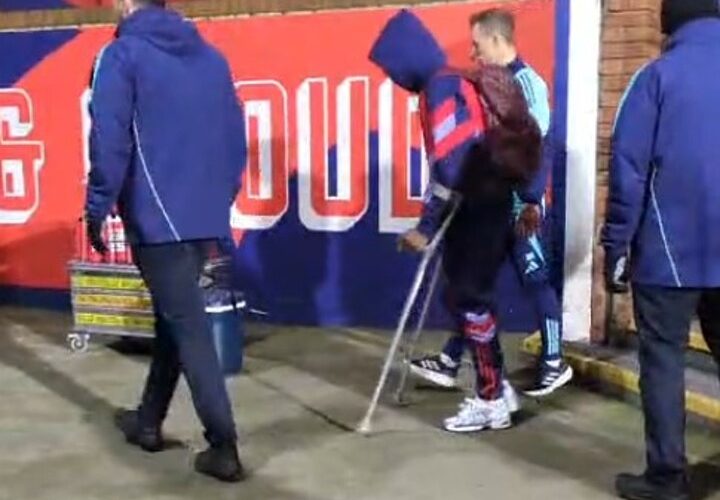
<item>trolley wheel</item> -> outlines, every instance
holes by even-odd
[[[67,340],[70,348],[73,352],[80,353],[86,352],[89,346],[90,335],[86,333],[72,333],[67,336]]]

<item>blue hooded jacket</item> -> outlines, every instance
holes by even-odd
[[[409,11],[403,9],[389,20],[371,49],[370,60],[379,66],[395,84],[410,92],[420,94],[420,113],[431,172],[431,180],[418,230],[430,238],[439,227],[448,204],[461,187],[463,171],[471,151],[484,137],[484,113],[477,95],[472,85],[459,75],[444,71],[447,65],[446,55],[433,36],[417,17]]]
[[[631,280],[638,284],[671,287],[719,287],[720,282],[720,157],[718,150],[720,135],[720,86],[716,77],[720,72],[720,19],[702,19],[685,24],[670,38],[665,52],[635,75],[623,99],[617,118],[612,141],[609,206],[602,241],[611,262],[630,252]]]
[[[204,41],[192,24],[173,11],[155,7],[144,7],[120,22],[115,40],[100,52],[95,64],[92,81],[90,151],[91,169],[87,191],[86,214],[90,220],[103,220],[117,203],[131,243],[150,244],[229,237],[230,208],[239,189],[242,170],[246,161],[246,141],[243,112],[236,95],[228,63],[220,53]]]

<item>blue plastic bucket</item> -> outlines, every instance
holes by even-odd
[[[227,376],[238,375],[242,371],[243,363],[243,354],[245,333],[243,321],[243,311],[246,305],[245,301],[237,301],[232,295],[229,300],[206,306],[206,312],[210,321],[214,343],[222,371]]]

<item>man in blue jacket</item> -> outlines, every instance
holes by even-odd
[[[102,236],[103,221],[116,204],[121,215],[139,268],[152,296],[156,320],[155,352],[140,405],[136,411],[120,411],[116,421],[129,442],[149,451],[160,451],[163,446],[161,427],[181,373],[185,376],[210,447],[196,458],[195,466],[198,471],[225,481],[239,481],[244,474],[236,448],[236,432],[230,402],[204,310],[204,298],[198,282],[208,252],[221,240],[230,237],[230,208],[237,194],[246,157],[244,117],[235,92],[229,66],[224,57],[202,39],[192,24],[164,6],[164,0],[123,0],[118,3],[123,15],[114,39],[96,58],[92,80],[90,151],[92,167],[87,188],[86,217],[91,243],[100,252],[107,251]]]
[[[509,68],[522,89],[530,111],[546,140],[543,162],[534,179],[526,188],[518,191],[514,195],[513,219],[517,231],[512,241],[512,262],[523,285],[531,296],[540,328],[543,348],[535,383],[525,393],[532,397],[541,397],[549,395],[569,382],[573,376],[573,369],[562,360],[562,325],[561,308],[557,293],[550,283],[550,270],[543,246],[543,238],[540,230],[545,209],[545,195],[552,167],[552,151],[549,135],[551,116],[547,85],[537,72],[519,57],[515,43],[515,23],[513,13],[503,9],[487,9],[470,17],[473,44],[472,59],[480,63],[497,64]],[[411,372],[429,381],[445,387],[455,387],[463,352],[463,340],[461,336],[453,336],[448,340],[441,354],[429,356],[411,361]],[[505,383],[505,397],[513,411],[519,408],[518,400],[510,384]]]
[[[720,92],[717,76],[720,72],[720,23],[717,0],[664,0],[662,7],[662,28],[669,37],[662,55],[641,69],[632,80],[619,109],[613,134],[608,214],[602,238],[606,256],[606,282],[611,293],[624,292],[631,280],[639,341],[640,381],[645,423],[647,469],[642,476],[620,475],[616,486],[620,497],[631,499],[689,499],[684,437],[685,427],[684,357],[691,320],[697,310],[700,314],[704,333],[716,359],[720,357],[720,330],[713,327],[712,317],[720,311],[720,208],[720,159],[718,155]]]

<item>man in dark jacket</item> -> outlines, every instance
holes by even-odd
[[[641,385],[647,452],[647,470],[642,476],[620,475],[617,481],[618,494],[627,499],[684,499],[689,498],[684,439],[685,424],[684,357],[691,319],[696,311],[700,312],[704,333],[716,359],[720,358],[720,330],[713,327],[708,311],[715,315],[720,308],[720,203],[720,189],[717,118],[720,114],[720,88],[716,76],[720,71],[720,23],[717,0],[664,0],[662,7],[662,30],[669,36],[664,53],[635,75],[622,101],[613,134],[609,205],[602,241],[606,254],[606,279],[610,292],[623,292],[631,280],[640,345]]]
[[[246,155],[244,120],[226,59],[202,39],[193,25],[174,12],[164,8],[164,0],[124,0],[118,3],[123,15],[114,40],[99,53],[94,67],[92,82],[90,153],[92,166],[87,189],[86,216],[91,243],[99,251],[106,251],[102,235],[103,220],[117,204],[134,252],[134,259],[151,293],[156,317],[155,352],[140,406],[136,411],[120,411],[116,421],[128,441],[148,451],[160,451],[163,446],[161,427],[181,373],[185,376],[210,447],[196,458],[195,467],[200,472],[228,481],[240,480],[243,474],[236,447],[236,432],[231,407],[204,310],[204,299],[198,281],[207,254],[217,242],[230,236],[229,220],[230,208],[238,192]]]

